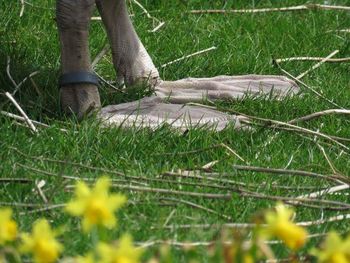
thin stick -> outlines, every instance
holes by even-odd
[[[334,193],[339,191],[346,190],[350,188],[350,185],[348,184],[344,184],[336,186],[324,190],[315,192],[308,194],[298,196],[297,198],[314,198],[322,196],[328,194]]]
[[[291,130],[297,131],[302,133],[314,135],[325,139],[331,141],[336,144],[342,148],[348,150],[349,152],[350,148],[328,135],[320,132],[319,131],[315,131],[298,126],[291,124],[279,121],[268,119],[267,119],[256,117],[251,116],[252,119],[263,121],[267,123],[271,123],[276,124],[269,127],[274,128],[279,128],[279,126],[284,126],[288,128],[291,128]],[[241,122],[243,122],[249,124],[254,124],[254,123],[242,119]]]
[[[152,20],[157,22],[159,24],[156,27],[151,30],[148,31],[153,33],[159,30],[165,23],[166,22],[163,22],[156,18],[151,15],[150,14],[144,6],[136,0],[131,0],[138,6],[139,6],[149,19],[153,19]]]
[[[148,32],[154,33],[159,30],[159,29],[165,25],[165,22],[161,22],[157,25],[159,26],[157,26]]]
[[[11,113],[4,111],[0,111],[0,115],[1,114],[8,117],[16,120],[23,121],[25,122],[26,121],[24,117]],[[50,128],[50,126],[46,124],[33,120],[30,119],[30,121],[34,124],[38,126],[40,126],[44,128]],[[59,130],[63,132],[68,132],[68,130],[60,128]]]
[[[9,56],[7,56],[7,62],[6,71],[7,75],[14,87],[15,88],[19,87],[18,86],[17,84],[13,78],[10,72],[10,66],[11,60]]]
[[[226,240],[225,242],[224,240],[218,241],[220,240],[206,241],[182,242],[174,240],[153,240],[155,241],[139,242],[135,242],[136,245],[141,247],[144,248],[151,247],[159,245],[166,245],[184,248],[187,249],[191,247],[198,247],[202,246],[206,247],[210,247],[216,244],[231,245],[232,245],[234,241]],[[277,240],[272,240],[268,241],[264,241],[265,244],[276,245],[274,244],[279,244],[283,241]],[[314,234],[312,234],[307,236],[306,238],[309,239],[319,237],[325,235],[322,233],[320,234],[318,233]],[[251,241],[245,241],[248,243]]]
[[[29,183],[33,182],[33,180],[24,178],[0,178],[0,183]]]
[[[334,114],[345,115],[350,115],[350,110],[340,109],[329,109],[323,111],[317,112],[301,117],[300,117],[287,122],[290,124],[294,124],[298,122],[306,121],[323,116],[328,115]]]
[[[109,50],[109,45],[107,42],[102,49],[95,58],[91,64],[91,67],[94,69],[101,59],[106,55]]]
[[[319,62],[317,63],[309,69],[297,76],[296,79],[300,80],[301,79],[305,76],[310,72],[316,69],[326,62],[329,59],[338,53],[339,53],[339,50],[336,50],[334,51],[326,57]]]
[[[325,158],[333,173],[334,174],[339,174],[339,173],[328,156],[324,148],[325,147],[323,147],[318,143],[316,143],[316,144]],[[341,181],[340,181],[340,183],[345,183]]]
[[[254,223],[225,223],[223,224],[194,224],[174,225],[170,225],[162,227],[160,228],[165,229],[173,230],[178,229],[213,229],[222,228],[245,229],[255,228],[258,225]],[[324,219],[320,219],[312,221],[308,221],[296,222],[296,225],[306,227],[325,224],[326,223],[338,222],[339,221],[346,220],[350,219],[350,214],[342,214],[344,215],[340,215]],[[149,229],[158,229],[161,227],[157,226],[153,226]],[[259,224],[259,226],[264,227],[266,227],[266,224]]]
[[[283,201],[284,202],[293,205],[298,205],[312,208],[321,209],[319,208],[330,210],[350,210],[350,204],[345,203],[336,201],[305,198],[301,199],[297,198],[289,197],[278,196],[262,194],[256,192],[252,192],[244,190],[242,190],[240,194],[243,197],[262,199],[269,200]],[[307,204],[307,203],[311,203],[311,204]]]
[[[37,133],[38,131],[36,127],[35,127],[33,123],[28,117],[26,114],[13,97],[9,92],[5,92],[5,96],[10,100],[21,114],[25,120],[25,121],[30,128],[34,133]]]
[[[195,14],[216,14],[237,13],[256,13],[275,12],[297,11],[304,10],[320,9],[322,10],[342,10],[346,11],[350,10],[350,7],[346,6],[334,6],[330,5],[312,4],[305,4],[307,5],[292,6],[288,7],[272,8],[250,9],[227,10],[191,10],[190,13]]]
[[[37,190],[40,196],[46,205],[48,202],[48,200],[45,195],[43,191],[42,192],[42,187],[44,186],[46,182],[43,180],[37,181],[36,179],[35,184],[36,190]]]
[[[191,207],[197,208],[203,210],[207,212],[212,213],[219,216],[229,220],[233,219],[231,217],[224,214],[220,212],[220,213],[216,211],[203,206],[197,204],[186,200],[173,198],[161,198],[161,200],[174,201],[176,203],[181,203],[187,205]]]
[[[137,191],[144,192],[156,193],[165,194],[178,195],[195,197],[213,199],[220,199],[229,200],[233,197],[230,193],[226,194],[222,194],[202,193],[196,192],[182,191],[174,190],[159,188],[143,187],[127,185],[113,184],[112,183],[112,187],[122,189]],[[66,189],[74,189],[75,185],[69,185],[64,188]]]
[[[283,58],[273,59],[273,62],[276,63],[280,63],[294,61],[321,61],[325,59],[324,57],[291,57],[287,58]],[[339,63],[346,62],[350,62],[350,57],[345,57],[347,58],[330,58],[323,62],[334,63]]]
[[[39,71],[36,71],[31,73],[26,77],[19,83],[18,84],[14,91],[12,93],[13,97],[14,96],[24,83],[29,79],[30,79],[39,73]]]
[[[240,160],[245,163],[247,162],[238,154],[231,148],[225,144],[223,143],[219,144],[223,146],[222,147],[226,148],[228,151]]]
[[[163,68],[167,67],[167,66],[178,62],[194,56],[202,54],[210,51],[213,50],[217,49],[216,45],[211,47],[197,52],[187,55],[184,56],[169,62],[162,65],[161,64],[161,68]]]
[[[54,205],[48,205],[44,207],[39,208],[31,210],[32,211],[20,212],[19,215],[24,215],[36,213],[41,212],[45,212],[47,211],[56,209],[65,207],[67,205],[65,204],[58,204]]]
[[[303,85],[306,88],[311,91],[319,97],[325,100],[334,106],[338,108],[345,109],[327,98],[311,87],[306,84],[305,83],[294,76],[280,66],[279,63],[275,63],[280,70],[288,76],[299,84]]]
[[[21,6],[20,15],[18,16],[22,17],[24,12],[25,4],[24,0],[21,0]]]
[[[345,180],[349,183],[349,179],[343,177],[338,175],[330,176],[315,173],[306,171],[298,170],[279,169],[277,168],[267,168],[263,167],[251,166],[233,165],[233,168],[237,170],[248,171],[258,172],[263,173],[269,173],[285,175],[294,175],[312,177],[321,178],[326,180],[333,181],[338,183],[338,180]]]

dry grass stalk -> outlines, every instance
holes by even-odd
[[[22,17],[24,13],[25,3],[25,1],[24,0],[20,0],[21,4],[21,6],[20,15],[18,16]]]
[[[273,59],[273,62],[276,63],[280,63],[294,61],[321,61],[326,59],[323,57],[290,57],[288,58],[283,58]],[[350,57],[345,57],[347,58],[330,58],[323,62],[339,63],[346,62],[350,62]]]
[[[266,126],[271,128],[278,129],[282,126],[282,128],[286,128],[290,130],[291,131],[300,132],[306,134],[314,135],[330,141],[336,144],[342,148],[348,151],[350,150],[350,148],[347,146],[341,143],[335,139],[328,135],[320,132],[319,131],[315,131],[298,126],[284,122],[273,120],[255,117],[250,117],[253,119],[265,122],[266,123],[270,123],[270,125]],[[254,124],[253,122],[245,120],[240,120],[243,122],[247,124]]]
[[[307,121],[323,116],[335,114],[344,115],[350,115],[350,110],[340,109],[329,109],[323,111],[317,112],[301,117],[300,117],[287,122],[290,124],[293,124],[304,121]]]
[[[153,19],[152,20],[157,22],[157,26],[155,27],[151,30],[148,31],[153,33],[159,30],[165,23],[166,22],[163,22],[156,18],[151,15],[150,14],[147,10],[141,3],[136,0],[131,0],[138,6],[139,6],[149,19]]]
[[[346,190],[350,188],[350,185],[348,184],[344,184],[336,186],[324,190],[311,193],[303,195],[298,196],[297,198],[316,198],[322,196],[340,191]]]
[[[339,175],[329,176],[307,171],[299,170],[291,170],[285,169],[271,168],[252,166],[233,165],[233,169],[239,170],[242,171],[247,171],[263,173],[267,173],[283,175],[291,175],[300,176],[313,177],[322,179],[335,182],[338,183],[338,180],[344,180],[349,183],[349,179]]]
[[[326,57],[316,64],[309,69],[297,76],[296,79],[300,80],[301,79],[305,76],[310,72],[316,69],[326,62],[329,59],[338,53],[339,53],[339,50],[336,50],[334,51]]]
[[[211,47],[197,52],[187,55],[184,56],[169,62],[162,65],[159,67],[163,68],[167,67],[167,66],[175,63],[186,59],[191,57],[205,53],[210,51],[213,50],[217,49],[217,47],[213,46]]]
[[[287,12],[292,11],[313,10],[336,10],[349,11],[350,7],[346,6],[335,6],[331,5],[313,4],[306,4],[304,5],[292,6],[288,7],[272,8],[248,9],[225,10],[191,10],[190,13],[195,14],[218,14],[239,13],[256,13],[275,12]]]
[[[95,58],[91,64],[91,68],[92,66],[93,70],[100,61],[107,53],[109,50],[109,45],[107,42],[102,49]]]
[[[8,92],[5,92],[5,96],[12,102],[19,112],[20,112],[29,128],[31,129],[33,133],[37,133],[38,131],[36,127],[35,127],[33,123],[26,114],[20,106],[16,101],[12,95]]]
[[[230,216],[226,215],[221,212],[218,212],[214,210],[208,208],[197,204],[186,200],[173,198],[161,198],[160,200],[174,201],[176,203],[181,203],[187,205],[191,207],[200,209],[206,211],[206,212],[214,214],[219,216],[225,219],[229,220],[233,219]]]
[[[312,92],[320,98],[324,99],[326,101],[332,105],[338,108],[344,109],[344,108],[340,106],[323,95],[311,87],[306,84],[302,81],[291,74],[280,66],[279,63],[275,63],[279,69],[289,77],[295,81],[299,84],[300,84]]]
[[[129,185],[111,184],[113,188],[123,189],[135,191],[154,193],[165,194],[196,197],[200,198],[215,199],[220,199],[229,200],[232,198],[231,193],[224,194],[204,193],[197,192],[183,191],[173,190],[161,188],[146,187],[142,187]],[[69,185],[64,188],[68,190],[73,189],[74,189],[75,185]]]
[[[4,111],[0,111],[0,115],[1,114],[8,117],[19,121],[26,122],[25,118],[21,116],[11,113]],[[30,119],[31,122],[37,126],[40,126],[44,128],[50,128],[50,126],[46,124],[33,120]],[[59,130],[63,132],[68,132],[68,130],[60,128]]]

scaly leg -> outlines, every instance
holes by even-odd
[[[62,74],[73,73],[71,74],[91,72],[91,65],[88,44],[88,32],[90,19],[95,4],[93,0],[57,0],[57,5],[56,9],[57,15],[57,24],[59,33],[61,48],[61,56]],[[98,108],[101,104],[97,86],[88,82],[81,82],[72,84],[68,83],[60,87],[60,93],[61,103],[64,111],[74,113],[80,118],[88,111],[94,108]]]
[[[139,82],[145,81],[154,86],[159,78],[159,74],[144,46],[137,35],[129,17],[125,0],[96,0],[96,3],[107,31],[111,46],[114,66],[117,72],[119,79],[123,79],[128,86]]]

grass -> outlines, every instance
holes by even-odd
[[[26,3],[23,17],[19,18],[20,4],[16,1],[1,1],[0,9],[0,92],[13,91],[13,87],[6,74],[6,60],[9,55],[12,76],[18,82],[34,71],[41,71],[34,79],[38,90],[28,80],[16,95],[16,99],[31,118],[49,124],[50,128],[42,130],[36,135],[6,117],[0,115],[0,176],[47,181],[43,189],[51,204],[66,202],[72,194],[64,188],[72,181],[61,180],[60,175],[96,178],[104,174],[123,181],[119,184],[203,193],[224,193],[228,191],[196,185],[199,180],[174,177],[164,178],[174,182],[131,180],[112,173],[83,168],[72,163],[77,163],[121,172],[126,175],[154,179],[164,172],[191,169],[195,169],[215,160],[219,161],[213,168],[219,179],[229,179],[260,186],[251,189],[256,192],[278,196],[293,197],[310,192],[299,187],[314,186],[316,190],[331,185],[324,180],[301,177],[238,171],[233,169],[233,164],[245,164],[224,148],[214,146],[223,143],[233,149],[251,165],[265,167],[296,169],[332,175],[332,169],[317,145],[322,144],[330,160],[340,174],[349,176],[350,161],[349,152],[313,136],[263,127],[249,132],[243,132],[227,129],[219,133],[205,129],[191,130],[184,134],[175,133],[165,126],[155,131],[137,129],[101,128],[93,119],[79,123],[63,116],[59,109],[57,82],[59,71],[59,50],[54,11],[55,1],[35,1],[34,7]],[[249,74],[283,74],[270,63],[272,58],[299,56],[326,56],[336,49],[340,50],[339,57],[350,57],[350,34],[327,31],[350,28],[350,13],[345,11],[308,11],[280,13],[216,15],[191,15],[187,11],[194,9],[209,9],[222,8],[223,1],[145,1],[142,3],[153,15],[167,24],[155,34],[147,32],[155,26],[136,5],[131,5],[135,27],[157,66],[177,58],[215,45],[217,50],[168,66],[160,71],[162,79],[173,80],[190,76],[194,77]],[[232,217],[232,222],[248,222],[255,211],[271,207],[275,201],[240,196],[235,187],[220,182],[216,184],[231,186],[232,200],[212,199],[115,189],[126,194],[131,203],[119,214],[119,230],[105,234],[114,239],[121,230],[130,232],[136,241],[167,239],[182,241],[207,241],[215,239],[220,228],[200,229],[161,229],[166,220],[169,225],[194,224],[221,224],[229,221],[216,214],[191,207],[178,201],[164,201],[163,197],[189,201]],[[262,99],[250,99],[232,102],[218,102],[217,106],[255,116],[286,121],[318,111],[335,107],[305,89],[304,96],[279,102]],[[350,63],[326,63],[302,79],[309,85],[344,108],[350,109]],[[34,184],[0,183],[0,202],[44,204],[34,189]],[[350,138],[350,117],[334,115],[319,118],[299,125],[328,134]],[[42,216],[49,218],[55,226],[65,224],[76,230],[77,223],[56,210],[19,216],[19,212],[30,212],[29,208],[14,207],[22,229],[28,230],[30,223]],[[301,0],[269,1],[242,1],[227,1],[226,8],[276,7],[303,4]],[[297,222],[331,217],[345,212],[317,208],[297,207]],[[93,58],[103,48],[106,38],[101,22],[93,21],[91,27],[90,47]],[[68,254],[84,253],[89,242],[85,237],[77,236],[74,230],[63,235],[69,245],[66,249]],[[103,106],[137,99],[139,95],[117,93],[104,85],[101,89]],[[310,233],[324,233],[334,228],[342,233],[349,232],[349,220],[310,227]],[[115,76],[109,53],[98,65],[97,71],[107,79],[113,80]],[[287,71],[296,76],[310,67],[315,62],[290,62],[282,65]],[[327,195],[321,198],[349,203],[349,190],[340,195]],[[5,96],[0,96],[0,109],[17,113]],[[181,250],[174,250],[178,262],[187,260],[192,256]],[[195,257],[206,262],[206,248],[198,248]],[[54,178],[32,170],[27,166],[59,175]],[[288,190],[271,188],[272,183],[292,187]],[[286,251],[276,246],[275,252],[279,257],[286,256]],[[347,0],[333,0],[332,5],[349,5]],[[309,247],[318,243],[321,238],[315,238],[309,243]],[[63,164],[43,159],[64,160]],[[176,183],[189,181],[193,185],[181,185]],[[66,128],[68,133],[60,132],[58,128]],[[211,181],[205,180],[201,183],[215,184]]]

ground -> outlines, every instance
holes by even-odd
[[[320,137],[293,131],[282,131],[277,127],[273,128],[266,122],[250,131],[235,131],[229,128],[219,133],[206,129],[191,130],[183,134],[177,133],[166,127],[153,131],[142,129],[101,128],[92,118],[78,124],[73,118],[64,117],[59,110],[57,80],[59,73],[59,51],[53,0],[26,2],[23,16],[19,17],[21,6],[19,1],[1,1],[0,6],[0,110],[19,114],[3,93],[16,90],[6,73],[7,58],[10,57],[10,73],[17,84],[32,72],[39,71],[30,81],[26,81],[14,96],[30,118],[51,125],[37,134],[0,114],[0,178],[25,178],[31,181],[22,183],[0,181],[1,205],[13,206],[21,228],[28,229],[29,223],[42,216],[49,218],[55,226],[63,224],[77,226],[56,208],[45,212],[30,213],[32,208],[23,207],[19,204],[45,204],[33,185],[35,180],[45,180],[44,192],[49,204],[62,204],[72,196],[68,186],[74,183],[70,180],[62,180],[62,175],[93,178],[105,175],[117,180],[114,190],[128,195],[129,203],[119,216],[119,230],[105,234],[114,237],[122,230],[131,233],[136,241],[160,240],[195,241],[209,241],[216,238],[219,227],[180,229],[179,225],[238,223],[249,222],[254,212],[273,206],[276,201],[265,198],[244,197],[233,181],[244,183],[244,189],[270,196],[294,197],[316,191],[335,184],[319,178],[239,171],[233,165],[243,165],[308,171],[325,175],[339,174],[349,178],[350,150]],[[248,14],[225,14],[195,15],[188,12],[193,9],[221,9],[225,1],[140,1],[151,14],[166,24],[156,33],[147,32],[156,26],[136,4],[129,4],[136,29],[157,66],[194,52],[214,46],[216,50],[159,69],[162,79],[173,80],[190,76],[194,77],[249,74],[284,74],[271,63],[271,59],[299,56],[325,57],[335,50],[341,51],[335,57],[350,57],[350,33],[335,31],[350,28],[350,11],[330,11],[326,10]],[[350,63],[326,63],[304,77],[304,82],[338,105],[337,107],[303,87],[303,96],[278,102],[262,98],[215,104],[220,110],[241,112],[246,114],[285,122],[314,112],[335,108],[350,109]],[[350,121],[348,115],[329,115],[298,124],[307,129],[349,139],[338,140],[349,148]],[[347,210],[327,209],[323,203],[315,208],[296,205],[297,221],[306,221],[346,214]],[[227,1],[225,8],[229,9],[289,6],[303,4],[301,0],[267,1],[242,1]],[[103,84],[101,91],[103,105],[134,100],[145,94],[141,92],[119,92]],[[90,45],[93,59],[101,50],[107,41],[101,21],[92,21]],[[200,197],[178,194],[129,190],[134,187],[164,189],[198,193],[231,194],[229,199]],[[210,171],[215,180],[185,178],[177,171],[197,169],[213,161],[218,161]],[[88,241],[71,231],[63,236],[71,244],[66,250],[68,254],[83,253]],[[308,228],[311,234],[322,234],[333,229],[345,234],[349,229],[349,221],[322,224]],[[96,71],[107,80],[115,80],[110,53],[97,66]],[[295,61],[280,65],[295,77],[316,63]],[[327,195],[318,198],[349,203],[349,189],[334,195]],[[190,257],[181,250],[175,250],[176,257],[183,260]],[[206,261],[205,247],[198,250],[198,259]],[[331,5],[350,5],[346,0],[328,1]],[[323,238],[319,236],[310,240],[309,247],[319,242]],[[285,250],[274,247],[279,258],[285,256]],[[202,207],[196,208],[184,202],[189,201]],[[244,161],[236,157],[227,147],[235,151]],[[178,175],[161,176],[172,171]],[[271,187],[273,183],[283,188]],[[168,230],[163,226],[175,226]],[[318,4],[325,1],[311,1]]]

